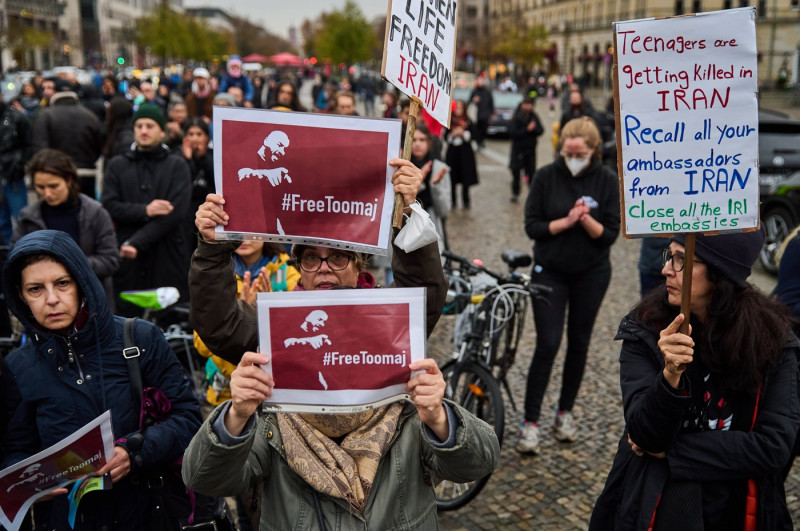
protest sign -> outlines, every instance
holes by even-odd
[[[456,36],[457,4],[454,0],[441,0],[434,2],[423,0],[390,1],[387,16],[382,73],[383,77],[407,95],[418,99],[425,110],[442,125],[449,127]]]
[[[51,492],[101,468],[113,457],[114,445],[110,411],[107,411],[62,441],[0,472],[0,524],[10,531],[18,530],[28,509],[35,501]]]
[[[626,237],[678,233],[743,231],[758,228],[759,218],[757,63],[754,8],[743,8],[674,18],[637,20],[615,23],[615,77],[618,162],[623,229]]]
[[[227,227],[217,227],[216,239],[248,239],[321,245],[377,254],[387,254],[393,194],[391,179],[394,170],[387,161],[395,157],[400,140],[400,121],[330,115],[214,107],[214,159],[216,191],[226,199],[225,210],[230,218]]]
[[[411,376],[408,364],[425,356],[425,292],[423,287],[367,290],[329,290],[287,293],[260,293],[257,300],[260,350],[271,358],[264,369],[273,376],[275,387],[266,407],[282,411],[325,411],[352,412],[407,397],[405,387]]]

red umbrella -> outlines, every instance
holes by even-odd
[[[256,53],[252,53],[242,58],[242,62],[260,63],[264,63],[268,62],[270,58],[266,56]]]
[[[283,52],[274,55],[268,58],[267,62],[273,63],[277,66],[302,66],[303,62],[301,58],[293,54],[287,52]]]

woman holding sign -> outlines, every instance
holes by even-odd
[[[239,364],[231,379],[232,399],[215,410],[193,440],[183,461],[183,474],[190,487],[201,492],[236,493],[262,482],[261,529],[436,529],[437,521],[436,503],[430,475],[460,481],[473,481],[493,471],[500,451],[493,429],[454,403],[443,401],[445,382],[433,359],[423,359],[409,364],[409,371],[422,371],[411,378],[406,387],[412,402],[399,402],[352,414],[255,414],[261,403],[271,396],[275,381],[259,366],[268,363],[268,356],[254,352],[258,343],[256,309],[246,304],[234,304],[234,289],[230,284],[231,258],[236,242],[215,242],[214,227],[228,222],[222,197],[211,195],[198,211],[196,221],[201,237],[190,273],[192,313],[197,331],[215,353]],[[326,247],[295,245],[294,252],[301,274],[299,286],[305,290],[328,290],[340,288],[371,288],[373,284],[360,254]],[[431,331],[441,313],[447,287],[435,241],[408,254],[396,246],[393,251],[394,287],[427,287],[427,333]],[[397,167],[392,179],[395,192],[402,194],[406,206],[414,202],[423,179],[421,171],[408,161],[396,158],[389,163]]]
[[[786,503],[781,470],[788,462],[800,421],[797,357],[800,352],[800,342],[792,332],[787,309],[745,282],[763,244],[764,231],[713,236],[697,235],[692,274],[689,334],[678,331],[686,316],[680,313],[684,268],[688,267],[684,254],[685,235],[675,236],[663,255],[665,284],[644,297],[621,323],[616,338],[623,341],[620,357],[620,375],[626,424],[611,471],[593,512],[590,529],[706,529],[737,529],[756,530],[793,529]]]
[[[591,118],[583,117],[568,122],[563,129],[560,142],[561,156],[553,163],[539,169],[533,178],[525,208],[525,228],[528,236],[535,240],[533,281],[553,288],[548,302],[533,300],[534,316],[537,334],[536,347],[528,375],[525,403],[525,413],[516,448],[521,453],[539,453],[539,417],[543,398],[563,332],[565,317],[568,305],[567,338],[568,342],[560,397],[554,420],[554,434],[559,441],[570,442],[577,440],[578,428],[571,411],[583,376],[593,324],[610,280],[611,271],[609,251],[618,234],[620,225],[618,181],[613,172],[603,165],[599,148],[601,144],[600,133]]]

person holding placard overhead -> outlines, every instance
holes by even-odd
[[[534,300],[534,317],[537,334],[536,347],[528,374],[524,416],[516,448],[521,453],[538,454],[540,436],[538,423],[543,398],[563,332],[566,310],[569,305],[569,318],[567,322],[567,348],[560,396],[554,420],[554,435],[561,442],[574,442],[578,437],[578,427],[572,412],[583,375],[592,329],[611,276],[610,247],[616,239],[620,228],[619,191],[617,176],[602,164],[599,148],[601,144],[600,134],[594,122],[587,116],[567,122],[563,129],[560,142],[561,155],[555,162],[539,169],[534,175],[525,207],[525,227],[527,235],[535,240],[534,253],[533,281],[552,287],[549,303]]]
[[[606,485],[595,506],[589,529],[668,529],[761,530],[792,529],[792,521],[787,508],[781,471],[789,459],[800,422],[797,357],[800,342],[792,332],[788,309],[746,282],[765,238],[762,231],[712,236],[696,234],[695,259],[690,265],[684,255],[685,234],[676,235],[663,254],[665,284],[645,296],[620,323],[616,339],[621,340],[620,379],[626,424]],[[688,333],[679,332],[687,317],[681,311],[684,268],[691,267],[690,311]]]
[[[271,396],[275,381],[259,366],[268,363],[268,356],[254,352],[258,344],[256,309],[248,304],[235,303],[231,258],[236,242],[215,241],[215,226],[227,224],[223,198],[212,194],[197,212],[196,221],[201,237],[190,272],[192,320],[200,336],[216,354],[238,365],[231,378],[232,400],[216,408],[196,435],[183,459],[183,476],[192,489],[201,492],[237,493],[262,482],[260,529],[437,529],[436,501],[430,475],[457,481],[473,481],[491,472],[499,460],[499,444],[492,428],[455,404],[444,399],[445,382],[434,360],[425,359],[409,364],[409,370],[423,372],[411,378],[407,386],[411,403],[396,402],[362,412],[343,414],[284,413],[257,415],[260,404]],[[371,288],[373,283],[360,254],[334,248],[296,244],[292,250],[300,270],[299,287],[304,290],[327,290],[341,288]],[[441,267],[435,241],[409,254],[396,246],[392,253],[396,287],[426,286],[426,328],[429,335],[441,313],[447,286]],[[406,206],[414,202],[423,179],[421,171],[408,161],[393,158],[389,163],[397,168],[393,176],[394,192],[402,194]]]

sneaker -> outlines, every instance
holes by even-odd
[[[570,411],[557,411],[554,422],[554,435],[557,440],[561,442],[573,442],[577,440],[578,432],[578,427],[572,414]]]
[[[520,424],[519,438],[515,447],[519,453],[528,454],[539,454],[539,429],[536,423],[525,421]]]

